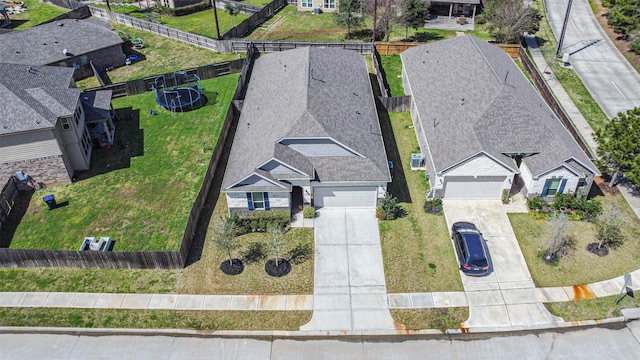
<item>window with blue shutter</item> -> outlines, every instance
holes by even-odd
[[[563,193],[564,191],[565,186],[567,181],[567,179],[562,179],[560,186],[557,192],[559,193]]]
[[[551,181],[552,180],[547,179],[545,182],[541,195],[542,196],[547,196],[547,195]]]
[[[250,210],[254,210],[253,201],[252,202],[252,197],[251,193],[246,193],[247,198],[248,208]]]
[[[269,210],[270,209],[268,193],[266,192],[264,192],[264,206],[265,210]]]

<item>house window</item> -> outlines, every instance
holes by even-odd
[[[258,209],[269,210],[270,208],[269,203],[268,192],[250,192],[252,193],[247,193],[247,197],[248,207],[249,210],[260,210]]]
[[[329,9],[335,9],[336,5],[336,1],[334,0],[322,0],[324,1],[323,6],[324,8]]]
[[[543,191],[541,195],[544,196],[550,196],[554,195],[559,192],[559,193],[563,193],[565,185],[567,180],[566,179],[558,178],[553,178],[551,179],[547,179],[544,186]]]
[[[64,130],[70,130],[71,128],[70,122],[68,118],[61,118],[60,122],[63,129]]]
[[[302,2],[301,3],[303,8],[310,8],[314,5],[313,4],[312,0],[302,0]]]
[[[77,107],[75,112],[74,113],[74,118],[77,126],[78,125],[79,127],[79,123],[81,112],[81,107]]]

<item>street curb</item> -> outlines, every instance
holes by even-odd
[[[627,317],[623,316],[598,320],[585,320],[532,326],[490,327],[483,328],[438,330],[434,329],[418,330],[363,330],[327,331],[289,331],[279,330],[267,331],[219,330],[154,329],[91,328],[20,327],[0,327],[0,334],[39,334],[89,336],[115,336],[119,335],[140,336],[204,337],[231,338],[246,338],[270,340],[284,338],[292,339],[297,338],[308,340],[322,338],[394,337],[449,337],[504,336],[520,333],[536,333],[557,330],[568,331],[578,328],[622,326],[628,321],[640,318],[640,308],[636,308],[633,317]]]

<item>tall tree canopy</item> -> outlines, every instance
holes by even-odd
[[[640,186],[640,106],[623,113],[620,113],[602,128],[596,131],[595,135],[598,146],[597,153],[599,157],[598,163],[601,169],[614,175],[611,183],[614,184],[618,174],[622,174],[636,186]]]
[[[402,14],[400,20],[403,26],[405,26],[405,40],[408,36],[408,30],[410,27],[416,29],[424,27],[424,23],[429,17],[429,11],[430,3],[428,3],[424,0],[404,0],[402,3]]]
[[[504,43],[518,43],[523,33],[534,33],[538,31],[539,27],[539,23],[542,18],[540,14],[532,5],[528,4],[521,0],[488,0],[484,12],[488,22],[489,32],[495,37],[497,42]]]
[[[361,26],[364,22],[364,0],[340,0],[338,6],[338,12],[334,12],[334,18],[337,24],[347,26],[347,38],[349,39],[351,35],[351,28]]]

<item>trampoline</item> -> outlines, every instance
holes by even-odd
[[[151,90],[155,91],[157,104],[168,110],[175,111],[183,111],[193,109],[195,104],[199,104],[202,97],[202,90],[199,84],[199,77],[196,75],[189,75],[185,72],[177,72],[173,74],[173,78],[168,78],[172,80],[173,87],[168,86],[167,78],[163,75],[156,78]]]

